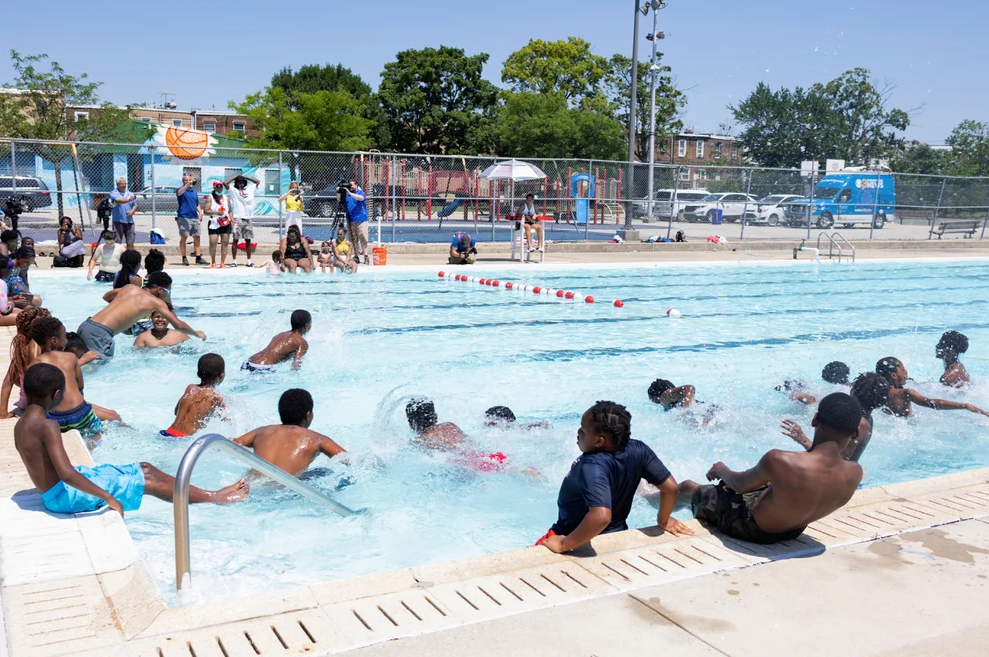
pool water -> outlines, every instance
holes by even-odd
[[[678,479],[700,479],[718,459],[739,470],[750,466],[769,448],[796,449],[778,430],[780,419],[791,417],[808,427],[814,410],[793,403],[773,388],[786,379],[804,378],[820,394],[832,390],[819,379],[822,366],[832,359],[845,360],[855,372],[872,370],[879,358],[893,354],[904,361],[918,391],[989,408],[989,260],[844,265],[826,264],[557,268],[471,269],[472,274],[576,290],[603,300],[624,299],[625,308],[572,302],[439,279],[435,270],[365,270],[356,276],[303,275],[272,280],[257,272],[210,276],[185,271],[174,274],[173,298],[178,315],[209,336],[205,344],[194,339],[173,350],[136,353],[127,336],[117,336],[117,358],[86,373],[86,399],[119,411],[128,427],[110,429],[92,453],[96,462],[148,461],[173,474],[189,441],[161,438],[185,386],[194,382],[198,355],[211,350],[225,357],[229,421],[212,421],[206,430],[234,437],[263,424],[278,423],[277,398],[288,387],[305,387],[316,399],[314,429],[332,437],[350,451],[350,465],[316,459],[331,472],[315,482],[343,503],[369,512],[344,520],[271,484],[256,483],[247,502],[228,507],[198,506],[192,509],[193,599],[230,597],[528,546],[555,521],[558,485],[579,453],[574,439],[581,413],[598,399],[625,403],[633,414],[632,435],[652,446]],[[911,420],[877,415],[874,437],[861,461],[867,473],[864,485],[878,485],[989,465],[989,421],[980,415],[919,409]],[[412,448],[403,406],[414,394],[434,399],[441,421],[457,422],[483,450],[508,453],[511,467],[500,472],[473,473],[442,455]],[[165,599],[175,603],[171,505],[150,498],[140,510],[126,515],[127,524]],[[315,316],[303,369],[258,376],[239,371],[241,363],[287,325],[293,309],[308,308]],[[70,330],[101,307],[102,286],[40,271],[31,282]],[[663,413],[645,394],[655,377],[696,385],[698,398],[722,408],[713,424],[703,428],[682,412]],[[963,392],[937,385],[941,365],[932,354],[940,334],[951,327],[968,335],[972,346],[964,359],[975,381]],[[232,482],[246,470],[220,454],[204,456],[194,475],[194,484],[212,488]],[[551,429],[505,431],[483,426],[483,412],[492,405],[509,405],[522,422],[549,422]],[[634,527],[655,523],[655,509],[638,500],[628,523]],[[541,479],[520,473],[522,467],[538,468]],[[683,312],[681,320],[664,316],[669,307]]]

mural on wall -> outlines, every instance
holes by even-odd
[[[155,146],[164,146],[172,157],[185,161],[192,161],[204,157],[215,155],[216,138],[211,134],[201,130],[171,126],[159,125],[155,133],[150,140]]]

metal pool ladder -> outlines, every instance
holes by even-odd
[[[303,482],[256,455],[251,451],[238,445],[218,434],[208,434],[199,438],[192,443],[181,460],[175,479],[173,498],[175,551],[176,589],[180,590],[191,581],[189,514],[189,491],[192,472],[200,456],[210,447],[216,447],[239,460],[305,498],[329,508],[342,517],[353,515],[354,511],[339,503],[323,492]]]
[[[834,256],[833,250],[836,246],[838,250],[838,262],[841,263],[843,251],[841,243],[844,243],[851,251],[851,259],[854,264],[855,260],[855,247],[837,231],[828,234],[824,232],[819,233],[817,243],[818,252],[821,247],[821,238],[826,237],[829,243],[828,259],[832,259]]]

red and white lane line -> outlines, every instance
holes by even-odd
[[[473,283],[494,288],[524,292],[531,292],[538,295],[554,296],[567,300],[582,300],[586,303],[596,303],[594,296],[584,295],[580,292],[554,289],[549,287],[529,285],[510,281],[503,281],[451,273],[439,270],[438,277],[465,283]],[[612,301],[612,306],[620,308],[625,306],[621,299]]]

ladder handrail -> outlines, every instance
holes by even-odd
[[[852,254],[852,261],[855,262],[855,252],[856,250],[853,244],[848,240],[839,232],[836,231],[832,234],[834,238],[840,239],[842,241],[851,248]]]
[[[855,262],[856,250],[853,244],[848,240],[839,232],[835,231],[829,234],[822,231],[818,236],[817,244],[818,250],[820,250],[821,238],[824,237],[828,239],[829,243],[829,251],[828,255],[829,259],[833,258],[833,248],[838,247],[838,261],[841,263],[843,252],[842,245],[837,241],[840,240],[850,248],[852,253],[852,261]]]
[[[197,461],[204,451],[211,447],[217,447],[305,498],[329,508],[342,517],[353,515],[354,511],[334,500],[326,494],[303,482],[267,461],[259,457],[251,451],[234,443],[221,435],[213,433],[202,436],[194,441],[183,456],[176,473],[173,496],[176,581],[176,589],[181,590],[191,579],[191,571],[189,519],[189,490],[192,473]]]

